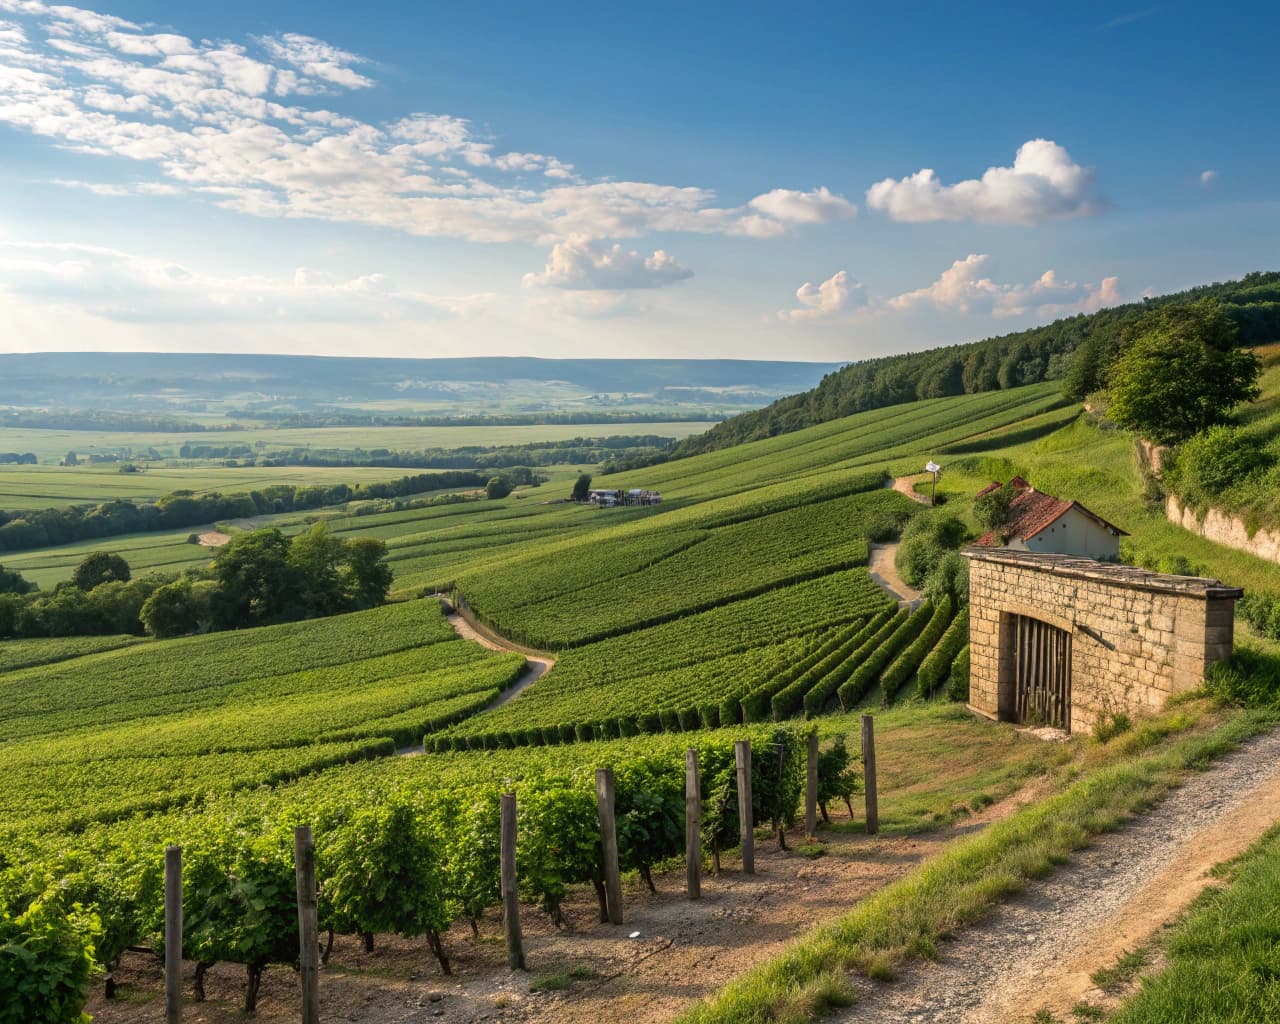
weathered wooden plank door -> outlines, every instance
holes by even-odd
[[[1015,720],[1069,730],[1070,717],[1071,679],[1071,634],[1049,624],[1027,616],[1014,616]]]

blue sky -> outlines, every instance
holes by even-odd
[[[1272,6],[1157,4],[833,6],[525,4],[109,3],[75,7],[34,0],[0,0],[0,351],[118,349],[408,355],[685,356],[845,360],[982,337],[1162,291],[1280,266],[1276,80],[1269,50],[1280,20]]]

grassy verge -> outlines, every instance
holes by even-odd
[[[1209,1022],[1236,1024],[1280,1019],[1280,826],[1276,827],[1223,870],[1231,883],[1227,888],[1206,890],[1164,943],[1169,966],[1157,975],[1143,979],[1140,990],[1108,1019],[1117,1024],[1151,1024]]]
[[[971,837],[959,841],[902,880],[876,893],[834,924],[810,932],[779,957],[752,970],[681,1017],[680,1024],[756,1024],[805,1021],[833,1006],[846,1005],[854,997],[845,973],[852,969],[876,978],[891,979],[899,962],[910,956],[936,956],[938,942],[959,927],[978,919],[999,899],[1044,876],[1093,837],[1157,802],[1188,769],[1200,769],[1250,736],[1280,722],[1280,709],[1232,713],[1224,719],[1198,718],[1192,709],[1181,708],[1148,722],[1109,746],[1091,749],[1083,765],[1068,767],[1063,776],[1066,788]]]

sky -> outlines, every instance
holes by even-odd
[[[758,358],[841,362],[987,337],[1076,313],[1280,265],[1280,81],[1272,71],[1277,5],[1159,3],[833,5],[524,3],[226,2],[195,5],[132,0],[81,7],[30,0],[0,0],[0,352],[104,350],[303,353],[329,355]]]

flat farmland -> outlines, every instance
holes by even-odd
[[[394,450],[451,449],[475,446],[525,445],[542,441],[569,440],[578,437],[608,437],[634,435],[654,435],[678,439],[707,431],[713,422],[693,422],[586,423],[507,426],[464,426],[418,427],[374,426],[282,429],[258,427],[241,430],[212,430],[205,432],[141,432],[18,428],[0,427],[0,452],[34,452],[41,464],[60,462],[70,450],[82,455],[128,448],[141,453],[152,447],[163,457],[175,459],[184,443],[215,446],[264,445],[267,451],[308,447],[332,449],[383,448]]]

